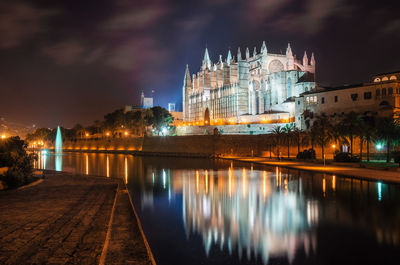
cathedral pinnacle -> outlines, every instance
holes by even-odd
[[[191,80],[189,68],[188,63],[186,66],[184,81],[184,86],[191,86]]]
[[[315,60],[314,53],[312,53],[310,63],[312,66],[315,65]]]
[[[204,70],[206,68],[211,69],[211,62],[208,51],[208,47],[207,49],[206,47],[203,61],[203,66]]]
[[[261,53],[267,52],[267,48],[265,42],[265,41],[263,41],[261,49]]]
[[[229,48],[227,58],[227,64],[230,65],[232,58],[231,52]]]
[[[303,64],[304,66],[308,65],[308,59],[306,51],[304,53],[303,60]]]
[[[240,60],[242,60],[241,51],[240,52],[240,47],[238,49],[237,58],[238,62]]]
[[[288,57],[292,57],[293,55],[291,48],[290,43],[288,43],[288,48],[287,46],[286,54]]]
[[[246,59],[249,59],[250,57],[249,49],[247,46],[246,51]]]
[[[257,53],[256,47],[254,47],[253,53],[253,57],[256,57]]]

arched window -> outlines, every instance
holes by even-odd
[[[393,89],[394,88],[390,87],[388,89],[388,94],[389,96],[393,95]]]
[[[383,97],[386,96],[386,88],[383,88],[382,91],[382,95]]]
[[[380,82],[381,81],[380,78],[376,78],[375,77],[374,82]]]
[[[388,81],[388,77],[384,77],[383,76],[382,81]]]
[[[390,77],[390,80],[397,80],[397,77],[393,75],[393,76]]]
[[[379,97],[380,95],[380,89],[376,89],[376,96]]]

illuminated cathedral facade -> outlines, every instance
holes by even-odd
[[[255,47],[252,55],[247,47],[243,56],[239,47],[236,57],[232,56],[230,49],[225,61],[220,54],[218,62],[213,63],[206,48],[200,71],[195,74],[191,74],[187,65],[183,86],[183,118],[185,123],[201,125],[213,124],[227,124],[256,123],[265,121],[270,117],[279,117],[280,122],[287,122],[294,121],[295,107],[294,98],[305,92],[315,88],[315,59],[313,53],[309,59],[305,51],[302,60],[298,60],[293,53],[289,43],[285,54],[275,54],[269,53],[264,41],[259,53]]]

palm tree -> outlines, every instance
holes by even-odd
[[[362,116],[361,115],[359,127],[360,128],[359,132],[360,142],[360,161],[362,161],[362,155],[363,141],[366,141],[367,145],[367,161],[370,161],[370,143],[372,139],[374,136],[376,124],[375,123],[375,117],[370,114],[366,114]]]
[[[321,146],[322,155],[322,159],[324,158],[325,152],[325,147],[328,142],[332,139],[332,125],[328,117],[324,115],[320,115],[322,116],[317,116],[312,126],[312,130],[314,131],[316,138],[316,143],[320,146]]]
[[[284,137],[284,132],[282,127],[280,126],[274,126],[270,132],[273,136],[277,147],[277,158],[280,159],[280,150],[279,152],[280,145]]]
[[[290,156],[290,143],[291,145],[293,138],[294,140],[294,136],[293,134],[294,130],[296,127],[294,123],[289,123],[291,124],[286,124],[282,129],[282,130],[284,133],[284,138],[287,145],[287,150],[288,150],[287,155],[288,159]]]
[[[295,126],[292,133],[293,137],[293,138],[297,145],[298,153],[300,153],[301,146],[304,142],[306,140],[305,137],[302,137],[303,131],[296,127]]]
[[[383,140],[386,144],[386,162],[389,163],[390,161],[390,150],[392,145],[396,145],[398,143],[400,136],[400,127],[399,122],[392,117],[390,118],[380,118],[377,123],[376,132],[376,138],[380,140]]]
[[[350,150],[351,156],[353,153],[353,144],[354,136],[358,134],[360,121],[360,115],[354,112],[349,112],[351,113],[347,113],[341,121],[339,125],[341,129],[343,136],[344,136],[349,138],[350,146]]]

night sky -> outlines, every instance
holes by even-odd
[[[400,1],[332,0],[212,0],[195,1],[139,0],[69,0],[59,1],[49,0],[35,1],[1,0],[0,8],[0,117],[18,123],[49,127],[59,125],[72,126],[78,122],[87,125],[105,114],[125,105],[139,104],[139,96],[142,89],[147,96],[155,89],[155,104],[167,107],[168,102],[180,103],[185,67],[187,63],[192,73],[198,71],[207,45],[212,60],[216,62],[220,53],[225,59],[229,46],[235,57],[238,46],[244,51],[247,45],[252,53],[255,45],[259,51],[264,39],[269,52],[284,53],[289,41],[295,54],[301,59],[305,50],[315,53],[317,82],[322,85],[337,85],[370,81],[371,74],[400,70]]]

